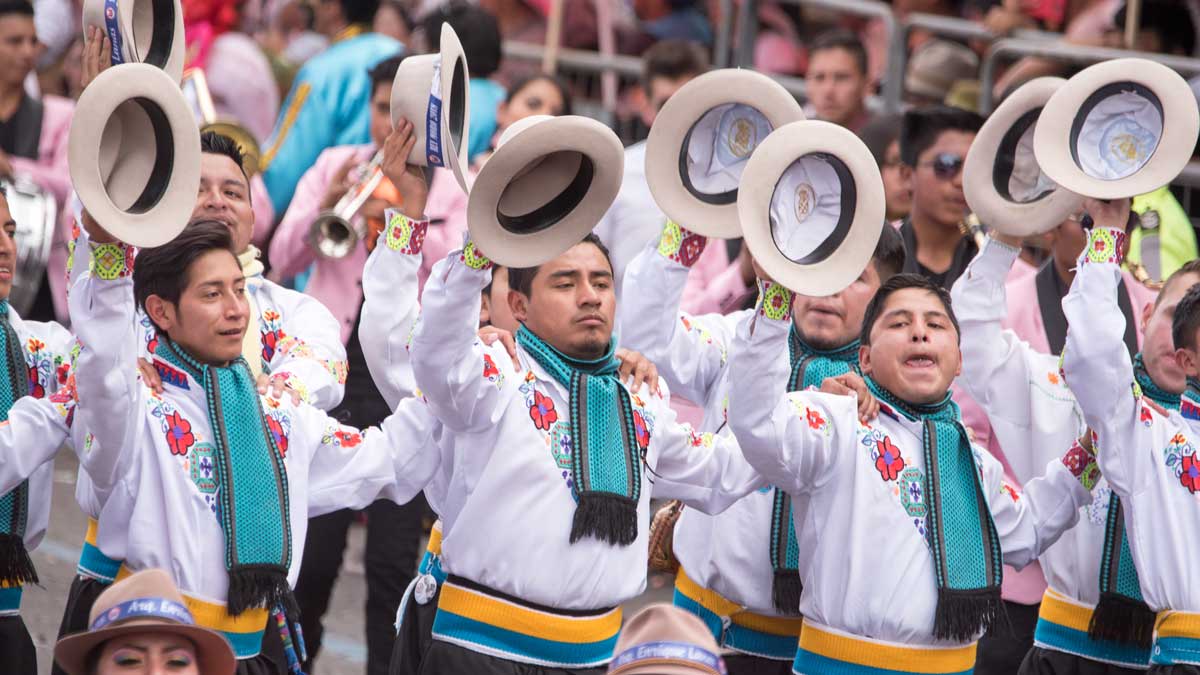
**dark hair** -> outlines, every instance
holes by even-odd
[[[212,154],[223,155],[234,161],[249,184],[249,177],[245,170],[243,153],[235,140],[228,136],[212,131],[201,132],[201,153],[206,154]]]
[[[351,24],[371,24],[375,14],[379,6],[379,0],[338,0],[340,6],[346,21]]]
[[[563,101],[562,115],[572,115],[572,95],[566,82],[558,76],[546,73],[536,73],[519,78],[509,89],[505,101],[507,103],[511,103],[519,92],[530,84],[541,81],[549,82],[558,92]]]
[[[810,45],[808,51],[809,63],[817,52],[839,49],[847,51],[853,58],[860,74],[866,76],[868,69],[868,63],[866,50],[860,38],[852,31],[842,28],[825,31],[816,36]]]
[[[368,76],[371,81],[371,96],[373,97],[378,87],[383,84],[391,85],[394,80],[400,64],[405,58],[405,54],[401,53],[385,59],[379,62],[368,70]]]
[[[915,167],[921,154],[934,145],[941,134],[946,131],[959,131],[976,134],[982,126],[983,119],[979,114],[961,109],[943,105],[933,105],[908,110],[903,117],[900,134],[900,159],[906,166]]]
[[[870,335],[872,327],[878,319],[889,296],[900,290],[913,288],[927,291],[937,297],[943,306],[955,330],[957,337],[961,341],[961,334],[956,316],[953,310],[949,292],[923,275],[911,273],[900,273],[892,276],[886,281],[882,283],[879,289],[868,304],[865,311],[860,339],[863,345],[870,345]]]
[[[879,240],[874,250],[872,258],[876,271],[879,276],[881,285],[902,271],[906,260],[906,252],[902,237],[897,229],[885,223],[881,232]]]
[[[145,311],[145,300],[153,294],[173,304],[177,304],[189,281],[190,266],[204,254],[214,250],[226,250],[236,258],[232,236],[228,227],[219,221],[206,219],[190,222],[176,238],[161,246],[141,249],[137,256],[133,274],[134,294],[137,305]]]
[[[871,153],[879,167],[883,168],[889,146],[899,138],[902,122],[902,117],[899,113],[881,115],[873,118],[858,130],[858,134]]]
[[[461,42],[472,79],[489,77],[499,69],[501,58],[501,35],[496,17],[483,8],[460,1],[452,1],[427,13],[420,22],[429,48],[433,53],[440,50],[441,23],[449,23]]]
[[[518,268],[509,268],[508,279],[510,289],[518,291],[528,297],[531,297],[533,281],[541,266]],[[595,233],[588,233],[580,242],[596,246],[602,253],[611,270],[612,268],[611,257],[608,249]]]
[[[685,76],[702,74],[708,69],[709,61],[706,51],[700,43],[688,40],[672,39],[657,42],[642,54],[642,82],[645,92],[649,95],[651,82],[654,78],[661,77],[671,79],[677,79]]]
[[[0,16],[4,16],[12,14],[22,15],[32,17],[34,16],[34,6],[27,0],[0,0]]]
[[[1195,337],[1196,333],[1200,328],[1200,284],[1194,284],[1187,292],[1176,307],[1172,323],[1172,336],[1173,344],[1176,349],[1186,348],[1191,349],[1196,348]]]
[[[1194,56],[1196,41],[1196,28],[1193,16],[1188,3],[1177,0],[1144,0],[1140,10],[1140,27],[1144,30],[1151,30],[1159,36],[1161,42],[1160,51],[1167,54],[1180,54],[1184,56]],[[1114,17],[1113,25],[1119,28],[1125,26],[1127,8],[1123,6]]]

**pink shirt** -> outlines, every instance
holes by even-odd
[[[68,99],[51,95],[42,97],[43,113],[37,160],[13,156],[9,158],[15,174],[29,177],[39,186],[53,194],[57,202],[59,215],[59,225],[52,236],[52,246],[47,264],[47,270],[53,298],[56,318],[64,323],[67,317],[66,296],[66,273],[67,243],[70,239],[71,210],[68,206],[71,190],[68,162],[68,138],[71,120],[74,109],[74,102]]]

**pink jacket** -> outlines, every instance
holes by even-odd
[[[305,291],[323,303],[339,321],[343,343],[348,340],[362,301],[362,272],[368,255],[364,244],[360,244],[350,255],[338,260],[318,259],[307,242],[309,227],[319,213],[321,200],[340,167],[352,155],[365,164],[375,152],[373,145],[344,145],[325,149],[313,166],[306,171],[299,182],[294,196],[270,243],[269,254],[272,265],[271,278],[277,281],[292,277],[313,266]],[[462,233],[466,226],[466,197],[448,170],[436,169],[425,212],[431,221],[424,246],[424,258],[419,278],[422,285],[433,263],[461,244]]]
[[[47,267],[57,320],[65,322],[67,314],[66,299],[66,271],[67,243],[70,239],[71,210],[69,201],[72,193],[68,164],[68,136],[75,103],[69,99],[51,95],[42,97],[43,117],[39,141],[39,158],[35,160],[19,157],[9,157],[15,174],[27,176],[44,189],[52,193],[58,203],[59,225],[54,232]]]

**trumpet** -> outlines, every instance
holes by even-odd
[[[972,237],[978,248],[982,249],[986,242],[987,238],[987,229],[981,222],[974,212],[967,215],[959,224],[960,233]]]
[[[245,127],[230,121],[219,120],[215,108],[204,71],[198,68],[191,68],[184,75],[182,85],[185,92],[194,101],[200,117],[200,129],[201,133],[211,131],[230,138],[239,146],[243,156],[243,168],[248,176],[256,175],[260,167],[261,149],[257,140]]]
[[[381,166],[383,155],[381,150],[375,154],[367,165],[363,168],[361,177],[339,200],[332,209],[320,213],[309,228],[308,243],[321,258],[338,259],[346,257],[357,247],[358,242],[366,237],[365,224],[360,221],[355,222],[355,215],[380,184],[383,178]]]

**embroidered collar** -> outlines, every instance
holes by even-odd
[[[1200,420],[1200,380],[1189,377],[1182,398],[1180,410],[1181,415],[1186,419],[1194,421]]]

